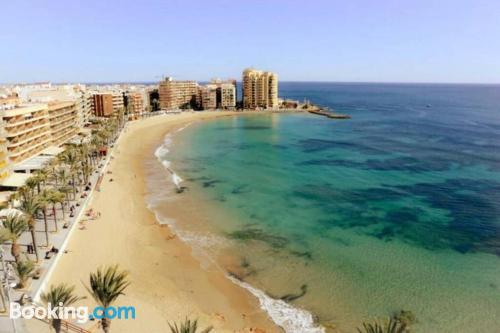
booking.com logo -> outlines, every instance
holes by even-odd
[[[95,307],[91,312],[87,306],[81,306],[77,307],[69,306],[65,307],[61,302],[58,306],[53,306],[49,302],[46,307],[32,305],[22,306],[18,303],[10,303],[10,319],[17,319],[21,318],[26,319],[30,319],[34,318],[44,320],[58,319],[67,320],[72,319],[81,324],[93,319],[100,320],[104,318],[111,319],[135,319],[136,314],[134,306],[110,306],[105,308],[101,306]]]

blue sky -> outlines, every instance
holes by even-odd
[[[85,0],[19,0],[2,2],[0,13],[0,82],[51,81],[55,82],[146,81],[158,80],[162,75],[170,75],[180,79],[206,80],[215,77],[240,77],[242,69],[249,66],[277,72],[282,80],[305,81],[448,82],[500,83],[500,0],[329,0],[251,0],[174,1],[170,0]]]

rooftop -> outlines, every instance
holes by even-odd
[[[23,104],[25,105],[20,105],[10,109],[8,109],[4,111],[4,116],[8,117],[12,117],[20,115],[28,114],[29,113],[43,111],[41,110],[47,109],[47,104]]]

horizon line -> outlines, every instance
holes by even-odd
[[[415,84],[438,85],[500,85],[500,82],[449,82],[441,81],[437,82],[419,81],[340,81],[318,80],[283,80],[278,83],[325,83],[348,84]],[[99,85],[126,84],[154,84],[162,81],[153,80],[151,81],[54,81],[56,82],[48,81],[37,81],[15,82],[1,82],[0,86],[9,85],[15,85],[46,84],[60,85],[69,84]],[[203,83],[211,81],[209,80],[189,80]],[[239,79],[237,82],[241,82]]]

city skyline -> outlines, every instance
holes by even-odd
[[[72,82],[159,82],[163,76],[172,76],[177,79],[207,81],[215,77],[240,79],[241,70],[250,66],[278,72],[282,82],[293,81],[428,83],[500,83],[500,73],[491,69],[500,67],[500,47],[497,42],[500,30],[494,19],[500,14],[500,5],[492,0],[477,2],[463,1],[424,1],[405,3],[390,1],[375,4],[360,0],[348,3],[336,1],[314,1],[305,6],[301,1],[254,1],[250,3],[225,1],[207,3],[202,1],[183,2],[179,1],[109,2],[88,1],[84,4],[57,0],[43,4],[33,1],[3,4],[0,34],[7,48],[0,56],[0,83],[51,81],[55,83]]]

